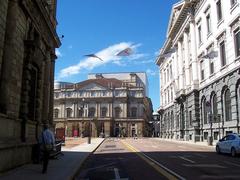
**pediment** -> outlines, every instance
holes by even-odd
[[[90,83],[86,85],[82,87],[81,86],[81,90],[106,90],[107,88],[95,83]]]
[[[172,27],[177,19],[180,13],[182,8],[183,8],[184,3],[185,5],[185,0],[183,0],[173,5],[171,13],[169,22],[168,27],[167,34],[169,34],[170,30],[171,32]]]

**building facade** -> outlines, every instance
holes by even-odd
[[[139,136],[146,136],[147,134],[146,129],[147,123],[151,117],[152,109],[152,105],[150,100],[147,96],[147,78],[145,73],[118,73],[114,74],[89,74],[88,80],[73,84],[73,83],[55,82],[54,99],[54,121],[56,130],[65,128],[65,135],[69,137],[85,137],[90,135],[94,137],[98,137],[104,134],[106,136],[120,136],[131,137],[136,134]]]
[[[195,141],[206,141],[211,140],[216,141],[220,138],[231,132],[240,133],[240,126],[240,64],[240,0],[234,0],[228,1],[220,0],[183,0],[173,6],[168,28],[166,41],[156,62],[160,69],[160,97],[161,105],[158,111],[161,117],[162,130],[161,137],[168,138],[181,139]]]
[[[1,0],[0,3],[0,125],[0,172],[13,168],[26,163],[30,162],[34,151],[34,147],[37,143],[37,139],[42,129],[42,123],[46,123],[53,124],[53,119],[52,117],[53,101],[54,71],[55,53],[55,47],[59,47],[60,43],[56,31],[56,0],[5,0]]]

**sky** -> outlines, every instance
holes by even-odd
[[[146,72],[149,84],[149,97],[151,98],[154,110],[157,110],[160,104],[159,69],[155,62],[160,49],[163,45],[166,39],[166,33],[172,6],[179,0],[58,0],[57,11],[57,22],[58,20],[57,31],[62,44],[60,48],[56,49],[57,60],[55,66],[55,81],[78,82],[86,80],[89,73],[106,73],[129,72]],[[130,56],[124,57],[116,56],[116,53],[128,47],[132,48],[133,52]],[[103,61],[93,58],[84,57],[84,55],[93,53],[101,57]]]

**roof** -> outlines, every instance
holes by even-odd
[[[71,88],[80,89],[90,84],[94,83],[100,85],[100,86],[108,88],[111,87],[117,88],[122,87],[124,82],[115,78],[99,78],[97,79],[89,79],[72,85],[66,86],[66,88]]]

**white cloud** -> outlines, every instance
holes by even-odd
[[[148,75],[153,76],[157,75],[157,72],[150,69],[147,69],[146,72]]]
[[[73,65],[61,70],[59,76],[59,78],[67,77],[72,75],[80,73],[81,70],[84,69],[90,70],[99,66],[107,63],[111,63],[111,62],[120,66],[124,66],[126,63],[121,61],[121,60],[126,58],[130,58],[132,56],[126,57],[124,57],[116,56],[117,53],[124,49],[128,47],[132,47],[135,51],[137,47],[141,46],[141,44],[136,44],[136,45],[129,42],[121,42],[121,43],[110,46],[94,54],[96,55],[102,59],[104,60],[102,61],[101,61],[95,58],[90,57],[90,58],[81,59],[79,63],[75,65]],[[139,55],[135,54],[135,59],[140,57],[144,55]]]
[[[60,57],[62,57],[62,53],[58,50],[60,49],[55,49],[56,56],[59,58]]]

